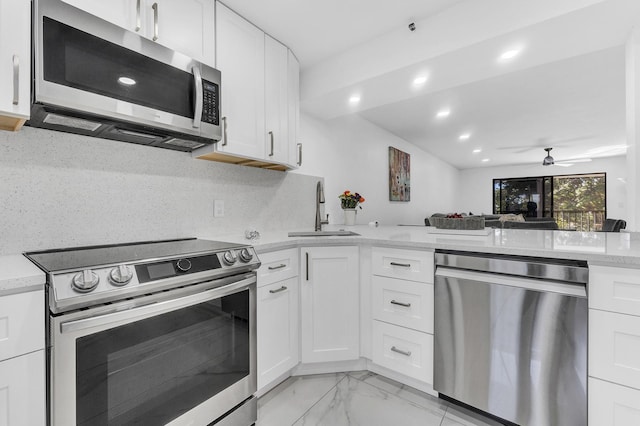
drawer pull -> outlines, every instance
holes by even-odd
[[[273,266],[269,266],[268,269],[271,270],[277,270],[283,268],[287,266],[286,264],[279,264],[281,265]]]
[[[278,289],[269,290],[269,292],[273,294],[281,292],[287,290],[287,288],[286,286],[282,286]]]
[[[411,266],[411,264],[409,263],[404,263],[390,262],[390,265],[395,266],[405,267],[410,268]]]
[[[396,346],[392,346],[391,349],[391,351],[407,356],[411,356],[411,351],[404,351],[395,347]]]
[[[395,300],[391,300],[390,303],[392,304],[401,306],[406,307],[411,307],[411,303],[409,303],[399,302]]]

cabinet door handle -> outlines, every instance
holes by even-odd
[[[281,265],[273,266],[269,266],[268,269],[271,270],[277,270],[283,268],[287,266],[286,264],[279,264]]]
[[[281,292],[287,290],[287,288],[286,286],[282,286],[278,289],[269,290],[269,292],[273,294]]]
[[[19,103],[19,55],[13,55],[13,105],[18,105]]]
[[[136,5],[136,23],[135,32],[139,32],[141,28],[141,0],[137,0]]]
[[[159,37],[158,18],[158,13],[159,15],[158,8],[158,3],[153,3],[152,8],[154,12],[154,34],[152,39],[153,41],[157,41]]]
[[[297,145],[298,149],[298,161],[297,165],[300,166],[301,166],[302,162],[302,143],[298,143]]]
[[[268,133],[270,136],[270,152],[269,156],[273,156],[274,154],[274,135],[272,131],[269,131]]]
[[[395,266],[405,267],[410,268],[411,266],[411,264],[409,263],[404,263],[390,262],[390,265]]]
[[[306,263],[306,281],[309,281],[309,256],[308,252],[305,253]]]
[[[392,304],[401,306],[406,307],[411,307],[411,303],[409,303],[399,302],[395,300],[391,300],[390,303]]]
[[[222,146],[226,146],[227,144],[227,117],[223,117],[221,118],[222,122],[223,132],[223,137]]]
[[[399,349],[394,346],[392,346],[391,349],[391,351],[407,356],[411,356],[411,351],[406,351]]]

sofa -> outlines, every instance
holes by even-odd
[[[502,215],[470,215],[473,217],[484,217],[485,221],[485,227],[509,229],[536,229],[549,230],[558,229],[558,225],[554,218],[548,217],[524,217],[524,221],[501,221],[500,219]],[[436,213],[430,216],[433,217],[446,217],[446,214]],[[425,225],[430,226],[429,218],[425,218]]]

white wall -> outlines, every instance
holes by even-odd
[[[640,196],[637,195],[640,188],[640,174],[637,169],[640,164],[640,117],[637,115],[640,110],[640,28],[635,28],[627,41],[626,48],[626,127],[627,143],[628,147],[627,158],[628,184],[627,199],[628,211],[627,228],[636,231],[640,231]]]
[[[627,173],[626,158],[621,156],[599,159],[586,163],[577,163],[572,167],[544,166],[540,164],[479,168],[460,171],[460,196],[456,203],[455,210],[477,214],[484,213],[492,213],[493,207],[492,199],[493,193],[492,184],[494,178],[529,177],[555,175],[562,175],[603,172],[607,173],[607,213],[608,217],[624,219],[628,217],[626,205],[627,196],[626,177]]]
[[[408,224],[424,224],[424,218],[435,212],[451,211],[457,198],[458,170],[432,155],[355,115],[328,121],[322,121],[301,113],[300,141],[303,145],[303,164],[297,173],[325,176],[325,211],[330,214],[330,223],[343,224],[343,215],[338,197],[345,189],[360,193],[366,200],[358,214],[357,223],[364,224],[376,220],[385,225]],[[411,154],[411,200],[407,202],[389,202],[388,151],[389,145]]]
[[[0,132],[0,255],[47,248],[198,236],[205,235],[210,238],[231,233],[242,235],[248,226],[253,226],[260,231],[312,227],[314,222],[314,200],[316,177],[265,170],[192,159],[191,154],[26,127],[19,132]],[[225,202],[225,217],[213,218],[213,202],[217,199]]]

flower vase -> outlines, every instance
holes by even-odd
[[[356,216],[357,212],[355,208],[352,209],[346,208],[344,210],[343,208],[344,216],[344,224],[348,226],[355,225],[356,221]]]

